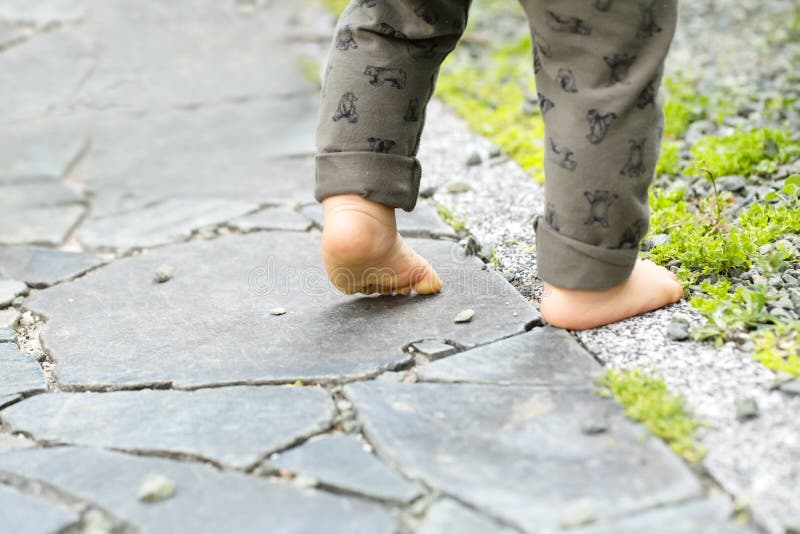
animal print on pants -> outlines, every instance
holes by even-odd
[[[608,288],[623,281],[632,269],[649,220],[647,189],[653,177],[663,129],[661,86],[663,64],[675,29],[677,0],[520,0],[529,20],[532,39],[532,60],[541,114],[545,124],[544,152],[546,216],[535,217],[538,276],[558,287],[590,289]],[[433,93],[440,64],[456,44],[465,29],[470,0],[352,0],[338,22],[327,66],[317,138],[318,152],[315,196],[319,201],[335,194],[354,193],[376,202],[410,211],[416,203],[421,171],[416,155],[424,123],[426,106]]]

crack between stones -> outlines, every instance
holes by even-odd
[[[37,478],[21,476],[7,471],[0,470],[0,483],[18,491],[23,494],[56,506],[69,509],[81,514],[81,519],[77,525],[70,525],[61,531],[65,534],[81,533],[81,524],[85,521],[87,513],[93,510],[100,514],[105,523],[114,525],[114,534],[134,534],[138,530],[132,525],[119,519],[113,514],[104,508],[93,503],[75,496],[43,480]]]

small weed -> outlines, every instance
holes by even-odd
[[[703,457],[705,450],[695,442],[695,434],[701,425],[693,416],[687,407],[684,399],[670,394],[664,381],[647,375],[639,369],[619,371],[608,370],[599,382],[601,395],[616,398],[625,408],[625,412],[628,417],[645,425],[652,433],[661,438],[678,454],[690,462],[697,462]]]
[[[465,223],[454,214],[449,208],[442,204],[438,204],[436,207],[439,215],[444,222],[452,227],[456,233],[461,233],[466,231],[466,227]]]

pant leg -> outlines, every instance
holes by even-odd
[[[425,109],[433,91],[440,64],[457,43],[465,28],[470,0],[352,0],[338,22],[323,86],[323,96],[317,136],[316,181],[315,198],[321,200],[335,194],[356,193],[367,199],[410,211],[416,204],[421,171],[416,155],[424,121]]]
[[[676,0],[521,0],[529,16],[534,46],[534,67],[546,137],[545,176],[546,211],[544,216],[536,218],[537,262],[540,278],[558,287],[573,289],[604,289],[621,283],[629,276],[638,255],[639,244],[649,228],[648,188],[652,180],[663,130],[662,98],[660,89],[664,60],[674,33],[677,15]]]

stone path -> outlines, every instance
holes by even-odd
[[[0,71],[11,74],[0,87],[0,364],[0,532],[16,532],[422,532],[747,532],[730,521],[730,503],[708,495],[697,476],[657,440],[623,417],[618,406],[591,391],[599,366],[569,333],[542,326],[538,313],[507,281],[457,245],[454,233],[427,203],[401,218],[401,229],[442,274],[446,289],[438,296],[349,298],[331,291],[318,258],[320,217],[311,197],[317,92],[298,67],[294,43],[322,17],[316,6],[284,2],[43,0],[34,7],[15,0],[0,6]],[[453,317],[467,308],[476,312],[471,322],[456,324]],[[143,483],[155,476],[155,501],[142,494]]]

